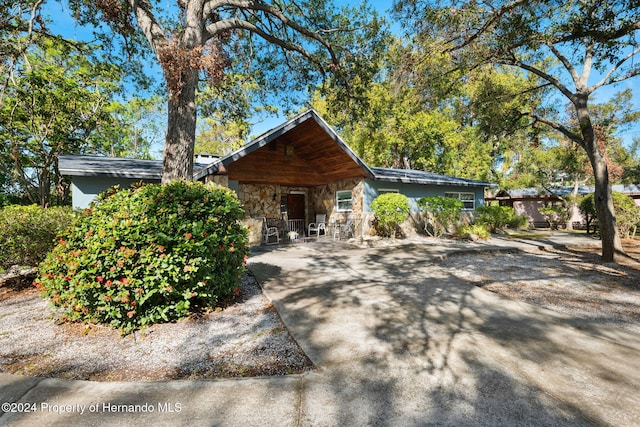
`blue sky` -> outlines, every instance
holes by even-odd
[[[59,1],[48,1],[45,6],[49,15],[52,19],[53,23],[54,31],[60,32],[63,36],[79,40],[86,40],[92,37],[90,29],[80,28],[70,16],[69,10],[66,6],[66,0]],[[634,94],[632,99],[634,111],[640,109],[640,78],[636,78],[619,84],[615,87],[606,87],[599,89],[596,93],[595,101],[600,102],[605,101],[611,97],[614,92],[627,88],[631,88]],[[252,129],[254,135],[258,135],[282,123],[287,118],[280,116],[276,117],[271,117],[256,124]],[[621,133],[619,135],[626,144],[630,144],[634,137],[640,138],[640,123],[632,128]],[[370,4],[382,15],[384,16],[391,6],[391,2],[383,0],[370,0]],[[361,1],[341,0],[337,0],[337,5],[357,5]],[[400,32],[400,27],[396,24],[391,27],[393,31]],[[160,74],[156,65],[148,70]],[[159,150],[162,148],[158,147],[153,150],[155,155],[160,156]]]

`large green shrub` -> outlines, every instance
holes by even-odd
[[[527,222],[526,218],[516,215],[514,208],[506,206],[491,205],[487,206],[481,206],[476,209],[478,215],[476,219],[477,223],[486,225],[493,234],[498,230],[503,228],[508,225],[520,228],[528,223]]]
[[[195,182],[178,181],[167,185],[148,185],[137,188],[107,193],[97,204],[86,210],[60,238],[58,244],[39,268],[40,277],[36,282],[43,292],[62,313],[62,321],[85,321],[101,323],[129,332],[152,323],[181,319],[195,309],[214,306],[223,298],[237,293],[247,253],[247,232],[239,222],[244,212],[232,191]]]
[[[418,202],[419,208],[426,217],[425,231],[435,237],[439,237],[448,231],[451,227],[455,225],[460,218],[463,206],[463,202],[457,198],[438,196],[422,197]]]
[[[70,207],[59,207],[45,208],[35,205],[26,206],[10,205],[0,209],[0,271],[13,265],[36,266],[45,259],[46,255],[54,247],[56,236],[72,221],[74,214]]]
[[[514,214],[510,219],[507,224],[508,227],[514,229],[527,229],[529,226],[529,221],[526,215],[516,215],[514,210]]]
[[[613,191],[612,194],[617,225],[619,232],[622,237],[628,237],[640,223],[640,210],[631,197],[619,192]],[[583,197],[579,202],[578,206],[587,223],[588,230],[593,220],[597,221],[597,215],[594,203],[594,194],[593,193]]]
[[[375,198],[371,204],[371,208],[376,218],[376,230],[379,235],[386,237],[395,237],[397,227],[407,218],[410,210],[408,198],[404,195],[399,193],[385,193]]]
[[[1,194],[0,192],[0,208],[4,208],[6,206],[10,205],[10,202],[8,197],[5,194]]]

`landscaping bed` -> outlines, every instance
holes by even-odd
[[[249,376],[278,375],[302,372],[311,368],[311,363],[287,331],[274,308],[251,275],[245,275],[241,288],[241,296],[223,309],[212,310],[175,323],[158,324],[123,337],[115,330],[96,325],[72,324],[55,324],[51,319],[51,311],[36,289],[15,289],[0,286],[0,372],[36,376],[103,381],[140,381],[182,379],[200,379]]]

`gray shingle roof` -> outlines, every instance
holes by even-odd
[[[533,187],[508,190],[506,192],[511,197],[526,197],[549,196],[553,195],[560,196],[564,196],[570,194],[573,190],[573,186],[564,186],[562,187],[557,187],[551,188],[551,192],[547,190]],[[640,185],[631,184],[631,185],[621,185],[612,185],[612,190],[626,194],[640,194]],[[588,186],[584,185],[578,187],[578,194],[585,195],[593,193],[595,190],[594,186]]]
[[[376,181],[396,182],[420,184],[443,185],[476,187],[480,186],[485,187],[491,187],[496,185],[487,182],[441,175],[424,171],[386,168],[371,167],[372,172],[373,171]]]
[[[573,190],[573,186],[567,186],[563,187],[557,187],[551,188],[552,192],[534,187],[525,188],[509,190],[506,192],[512,197],[524,197],[547,196],[553,195],[562,196],[570,194]],[[584,195],[585,194],[589,194],[594,191],[593,187],[587,186],[580,186],[578,190],[578,194]]]
[[[613,191],[617,191],[626,194],[640,194],[640,184],[628,184],[622,185],[613,185],[612,188]]]
[[[59,169],[62,175],[73,176],[103,176],[152,180],[161,180],[162,172],[162,160],[156,160],[130,159],[98,156],[74,155],[61,155],[59,158]],[[194,166],[194,171],[198,171],[208,165],[197,163]]]
[[[496,187],[487,182],[441,175],[424,171],[369,167],[348,147],[331,127],[313,110],[309,110],[265,133],[240,149],[220,158],[213,159],[210,164],[194,164],[194,179],[200,179],[207,175],[216,174],[221,166],[226,166],[247,155],[307,120],[315,120],[340,148],[346,152],[371,179],[378,181],[449,186],[484,187]],[[59,158],[60,171],[63,175],[78,176],[106,176],[157,180],[161,180],[162,161],[100,157],[100,156],[65,156]]]
[[[158,160],[151,160],[131,159],[96,156],[70,155],[61,155],[59,158],[59,167],[60,171],[63,175],[76,176],[105,176],[129,178],[152,179],[160,180],[162,172],[162,161]]]

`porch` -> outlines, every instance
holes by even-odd
[[[345,222],[337,221],[327,222],[321,227],[320,232],[316,232],[312,229],[309,234],[309,224],[300,219],[289,220],[280,218],[270,218],[259,217],[243,220],[249,231],[249,243],[251,247],[263,245],[277,245],[299,243],[303,243],[315,241],[344,241],[356,237],[356,230],[358,223],[350,220]]]
[[[306,187],[271,184],[259,184],[239,183],[236,191],[239,199],[242,203],[247,217],[254,219],[266,218],[266,228],[277,228],[277,233],[270,232],[268,243],[301,239],[318,238],[317,233],[309,231],[309,224],[317,222],[317,215],[324,215],[324,230],[320,230],[320,238],[341,239],[360,235],[363,203],[363,180],[346,180],[323,185]],[[337,201],[337,195],[348,195],[348,202]],[[262,228],[262,224],[254,223],[253,228]],[[252,244],[256,245],[257,235],[252,238]]]

